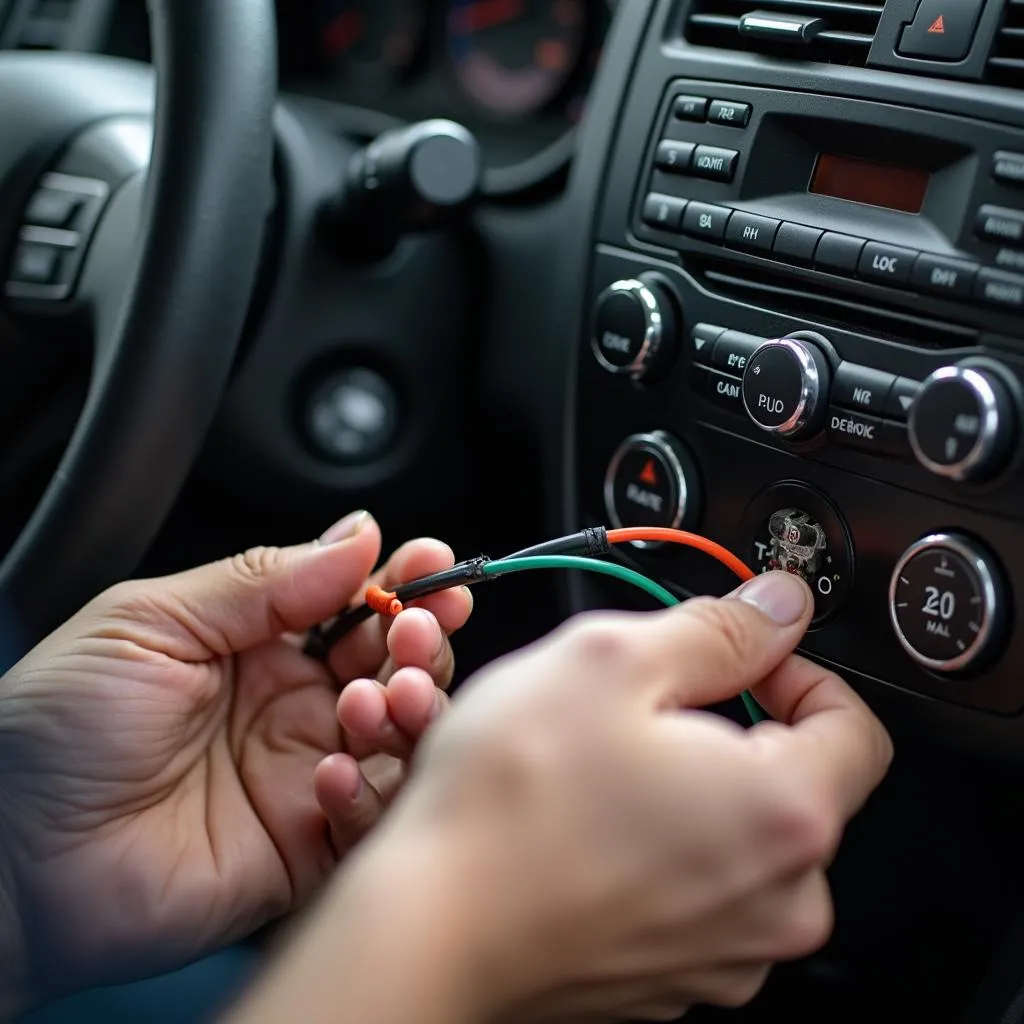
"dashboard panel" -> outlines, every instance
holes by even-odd
[[[476,134],[483,148],[491,194],[528,189],[568,166],[575,129],[581,119],[611,19],[611,0],[320,0],[309,4],[279,3],[282,88],[291,93],[371,111],[406,123],[441,116],[460,122]]]
[[[1018,669],[1024,654],[1024,550],[1019,543],[1024,495],[1024,359],[1020,326],[1024,303],[1024,54],[1019,50],[1021,4],[976,0],[953,6],[914,0],[852,4],[830,1],[662,0],[635,11],[636,49],[602,81],[570,196],[590,238],[570,392],[573,483],[564,522],[681,526],[712,537],[761,570],[784,568],[804,575],[816,591],[818,612],[804,648],[918,725],[937,722],[944,737],[979,741],[1020,720],[1024,697]],[[699,554],[648,547],[634,548],[626,558],[680,594],[726,592],[734,581]],[[622,602],[598,582],[577,585],[577,607]]]

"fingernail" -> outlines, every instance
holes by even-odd
[[[428,717],[428,721],[431,722],[435,721],[441,714],[443,705],[440,691],[435,689],[434,699],[432,707]]]
[[[330,545],[352,538],[365,526],[369,519],[369,513],[365,511],[357,511],[348,515],[336,523],[321,536],[320,540],[321,544]]]
[[[356,803],[362,797],[364,786],[364,780],[361,770],[357,775],[355,784],[349,798],[352,803]]]
[[[809,598],[809,590],[800,578],[786,572],[772,572],[760,576],[745,584],[734,592],[733,596],[754,606],[779,626],[790,626],[796,623],[804,614]]]

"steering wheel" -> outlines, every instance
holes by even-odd
[[[28,261],[48,255],[48,247],[68,247],[60,259],[82,261],[72,297],[91,318],[96,347],[88,396],[69,445],[38,506],[0,566],[0,611],[4,644],[17,657],[92,596],[134,569],[166,517],[200,450],[229,375],[259,269],[261,246],[273,189],[273,119],[276,94],[276,30],[272,0],[149,0],[157,81],[153,129],[148,119],[154,103],[151,77],[114,60],[40,53],[0,53],[0,239],[28,248]],[[77,137],[91,135],[71,171],[117,164],[100,152],[107,139],[130,149],[141,135],[123,122],[106,134],[96,126],[108,114],[112,96],[129,96],[153,141],[145,170],[121,183],[105,183],[103,173],[70,173],[66,162]],[[71,230],[25,227],[25,208],[47,183],[51,193],[79,187],[82,209],[95,211],[91,240],[84,252],[75,252]],[[13,293],[42,307],[54,289],[29,286]],[[121,252],[131,253],[131,263],[122,267]],[[136,238],[123,237],[128,223]]]

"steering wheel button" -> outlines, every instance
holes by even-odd
[[[11,282],[46,285],[52,283],[57,275],[61,251],[59,247],[36,243],[26,242],[19,245],[15,252],[10,275]]]
[[[83,198],[73,193],[54,189],[42,189],[34,195],[25,212],[24,218],[26,223],[33,226],[63,228],[69,225],[83,205]]]

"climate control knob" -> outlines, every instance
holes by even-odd
[[[760,346],[747,361],[742,382],[742,398],[748,415],[755,424],[765,431],[795,440],[819,432],[824,422],[830,385],[831,369],[823,350],[815,343],[816,335],[804,335],[769,341]]]
[[[900,644],[919,665],[936,672],[954,674],[981,670],[994,660],[1006,638],[1006,596],[1000,570],[993,558],[972,540],[959,534],[938,533],[923,538],[908,549],[899,561],[892,575],[889,594],[890,620]]]
[[[591,327],[591,344],[599,364],[611,373],[628,376],[635,380],[650,378],[658,368],[663,366],[677,339],[678,323],[674,302],[666,287],[654,280],[632,279],[617,281],[602,292],[595,303]]]
[[[912,405],[909,414],[909,439],[917,460],[932,473],[957,481],[982,480],[998,475],[1011,456],[1018,431],[1018,411],[1012,393],[996,372],[970,365],[944,366],[925,379]]]

